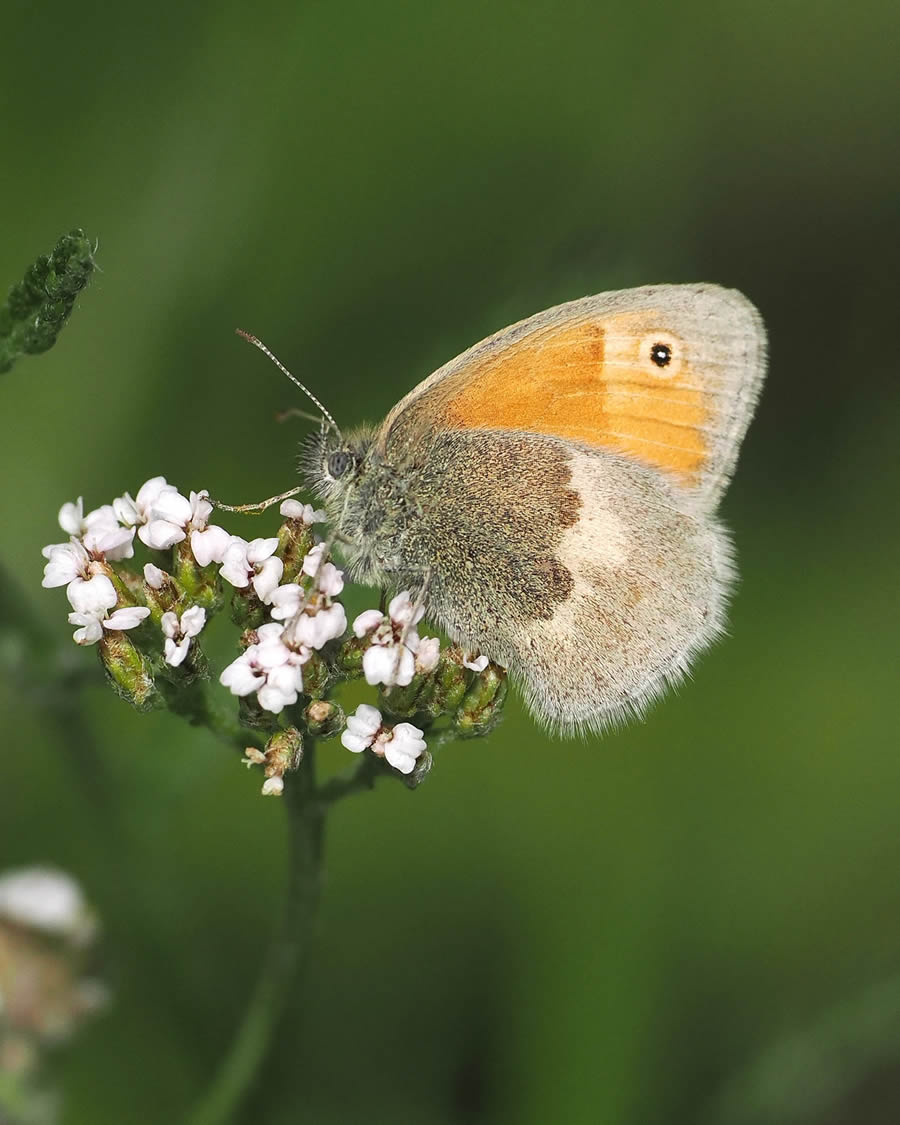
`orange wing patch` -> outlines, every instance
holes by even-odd
[[[508,347],[480,357],[445,381],[444,420],[450,428],[493,428],[553,435],[621,452],[679,475],[686,483],[695,483],[709,453],[704,428],[709,416],[700,379],[695,376],[681,340],[669,333],[654,332],[652,325],[659,318],[643,310],[574,324],[543,327]]]

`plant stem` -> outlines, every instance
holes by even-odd
[[[313,739],[306,739],[302,767],[290,776],[283,798],[288,818],[288,868],[286,900],[278,929],[242,1023],[214,1080],[187,1120],[189,1125],[224,1125],[234,1119],[255,1081],[272,1043],[294,982],[308,951],[321,889],[324,824],[324,807],[317,798],[315,780],[315,745]]]

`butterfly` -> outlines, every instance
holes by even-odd
[[[741,293],[708,284],[650,286],[591,296],[556,306],[502,330],[445,364],[406,395],[378,427],[364,427],[344,437],[333,422],[312,438],[303,460],[309,485],[324,503],[355,581],[411,591],[450,638],[508,668],[533,715],[559,734],[602,730],[618,720],[640,714],[723,631],[727,599],[735,577],[731,541],[715,514],[761,390],[766,361],[766,336],[759,313]]]

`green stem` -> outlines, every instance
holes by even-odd
[[[290,775],[283,799],[288,817],[288,885],[282,918],[259,980],[240,1027],[214,1080],[187,1120],[190,1125],[221,1125],[233,1121],[254,1083],[273,1041],[293,984],[308,951],[321,889],[324,824],[324,807],[317,798],[315,782],[315,747],[313,739],[307,739],[302,767]]]

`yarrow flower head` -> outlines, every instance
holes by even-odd
[[[355,754],[368,750],[417,785],[431,764],[422,729],[401,718],[432,722],[446,716],[464,734],[480,733],[494,718],[505,694],[505,675],[486,672],[487,657],[458,651],[442,663],[439,638],[418,635],[425,607],[405,589],[392,598],[385,612],[372,609],[357,615],[348,638],[343,573],[329,557],[330,541],[316,543],[311,527],[326,518],[324,512],[289,498],[279,503],[284,522],[276,535],[247,540],[209,522],[215,507],[205,490],[184,495],[161,475],[143,483],[133,498],[128,492],[85,515],[82,499],[62,505],[58,520],[69,541],[45,547],[44,587],[65,586],[78,645],[98,644],[100,658],[114,691],[142,711],[165,705],[197,722],[212,726],[218,712],[203,699],[206,663],[198,639],[210,615],[220,610],[227,585],[233,586],[232,621],[241,628],[241,653],[222,671],[218,681],[237,698],[256,697],[239,715],[247,727],[270,732],[265,752],[250,746],[245,761],[265,767],[264,794],[282,793],[287,775],[301,764],[304,740],[335,737],[345,723],[343,709],[330,698],[329,688],[341,679],[363,676],[370,686],[413,688],[385,696],[391,717],[388,722],[377,708],[362,703],[346,722],[340,741]],[[153,552],[170,551],[169,562],[156,557],[140,566],[117,565],[133,558],[135,539]],[[277,715],[292,707],[286,719],[276,723],[259,712]],[[149,617],[155,626],[124,636]],[[460,666],[486,673],[474,681]],[[169,669],[188,668],[192,674],[170,675]]]
[[[427,749],[422,730],[407,722],[403,722],[391,727],[384,724],[381,712],[371,705],[361,704],[353,715],[348,716],[346,728],[341,737],[342,746],[357,754],[370,748],[378,757],[384,757],[391,766],[406,775],[412,773],[417,760]]]

